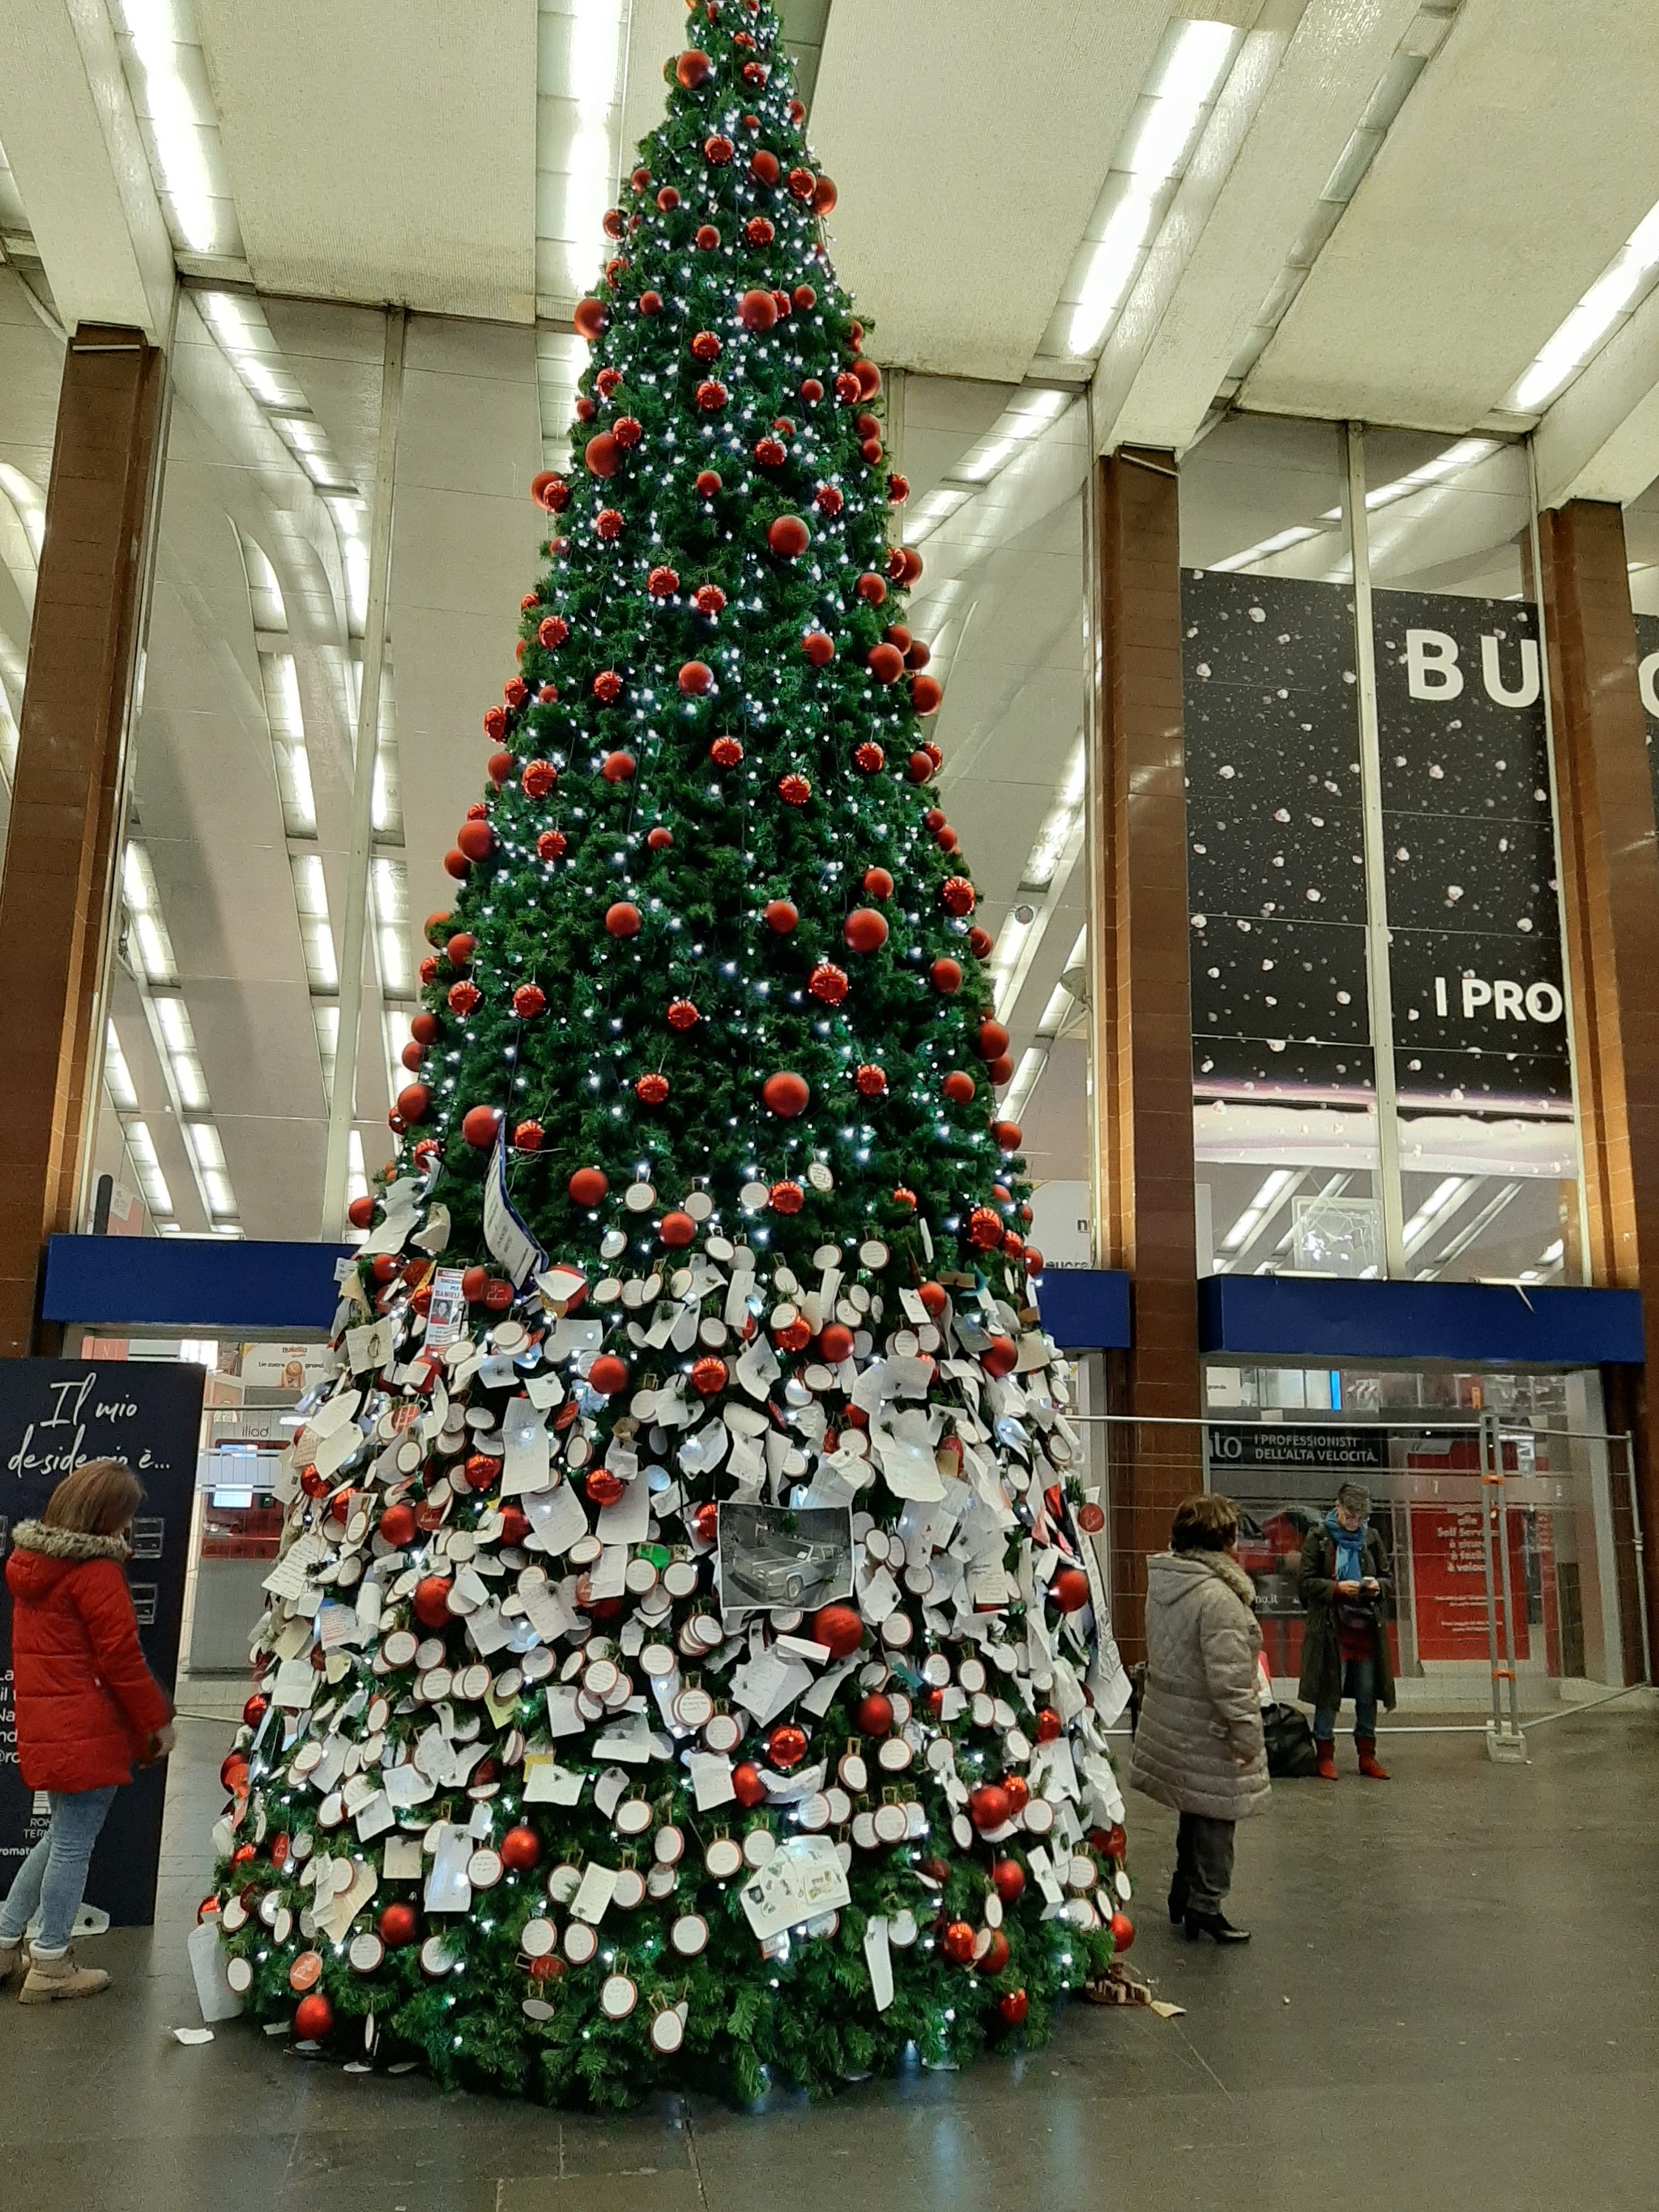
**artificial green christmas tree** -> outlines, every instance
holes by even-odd
[[[1017,1128],[994,1117],[1008,1038],[992,1018],[971,879],[935,796],[938,685],[901,615],[921,560],[888,536],[904,490],[884,455],[880,382],[820,236],[835,189],[812,166],[767,5],[709,0],[608,231],[613,256],[576,320],[592,352],[576,412],[574,480],[537,479],[552,526],[503,702],[485,714],[489,789],[457,832],[454,912],[433,919],[400,1138],[341,1313],[342,1369],[289,1455],[288,1531],[255,1653],[264,1676],[230,1760],[217,1907],[231,1981],[255,2012],[343,2049],[422,2057],[436,2073],[553,2099],[622,2101],[664,2080],[832,2084],[918,2052],[935,2063],[1046,2031],[1054,2002],[1127,1941],[1121,1802],[1102,1739],[1117,1681],[1064,1379],[1031,1305]]]

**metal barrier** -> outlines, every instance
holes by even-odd
[[[1462,1417],[1176,1419],[1085,1412],[1103,1498],[1110,1499],[1115,1463],[1132,1452],[1139,1469],[1164,1476],[1158,1486],[1222,1490],[1241,1505],[1240,1560],[1255,1581],[1264,1642],[1277,1695],[1296,1700],[1304,1618],[1298,1588],[1301,1546],[1346,1479],[1364,1484],[1394,1567],[1395,1589],[1387,1632],[1398,1702],[1389,1729],[1482,1731],[1493,1759],[1524,1759],[1524,1729],[1652,1682],[1632,1437],[1628,1433],[1519,1426],[1489,1411]],[[1122,1590],[1129,1564],[1108,1539],[1108,1586]]]

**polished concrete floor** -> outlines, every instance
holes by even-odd
[[[1659,1717],[1619,1705],[1537,1729],[1528,1766],[1489,1765],[1478,1735],[1391,1737],[1391,1785],[1343,1781],[1279,1785],[1267,1814],[1242,1830],[1235,1910],[1255,1941],[1237,1952],[1187,1947],[1162,1917],[1171,1822],[1134,1799],[1132,1855],[1142,1887],[1134,1962],[1185,2016],[1074,2007],[1049,2050],[1020,2061],[857,2088],[823,2110],[793,2102],[759,2116],[675,2101],[620,2120],[556,2115],[305,2061],[237,2021],[220,2027],[211,2045],[181,2047],[167,2030],[197,2022],[183,1939],[203,1888],[223,1728],[186,1723],[172,1784],[171,1857],[156,1929],[112,1934],[85,1949],[117,1978],[106,1996],[51,2010],[0,2006],[0,2204],[100,2212],[753,2212],[781,2205],[911,2212],[1097,2212],[1097,2208],[1268,2212],[1352,2206],[1399,2212],[1614,2212],[1659,2203]]]

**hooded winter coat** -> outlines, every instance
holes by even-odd
[[[124,1568],[126,1549],[121,1540],[25,1521],[15,1528],[5,1575],[12,1601],[12,1658],[18,1762],[26,1788],[75,1794],[128,1782],[133,1760],[172,1717],[169,1700],[145,1664]]]
[[[1262,1637],[1251,1607],[1254,1588],[1242,1567],[1217,1552],[1158,1554],[1148,1560],[1146,1684],[1133,1743],[1130,1776],[1134,1787],[1178,1811],[1234,1821],[1261,1809],[1270,1795],[1256,1668]]]

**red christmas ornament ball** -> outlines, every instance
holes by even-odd
[[[637,764],[634,755],[624,750],[618,750],[607,754],[602,761],[600,772],[604,780],[614,785],[631,781],[635,774]]]
[[[942,1081],[941,1089],[945,1097],[955,1103],[966,1103],[972,1102],[975,1088],[973,1078],[964,1071],[954,1070],[947,1073]]]
[[[769,902],[763,910],[762,919],[775,933],[787,934],[793,931],[799,921],[799,912],[791,902],[780,899]]]
[[[520,1872],[528,1871],[536,1866],[541,1856],[541,1842],[534,1830],[527,1826],[520,1825],[509,1829],[502,1838],[498,1849],[504,1867],[512,1871]]]
[[[677,1031],[684,1031],[696,1025],[699,1018],[699,1011],[695,1003],[688,1000],[679,999],[671,1002],[666,1011],[665,1018],[670,1026]]]
[[[890,1732],[894,1723],[894,1713],[891,1701],[881,1692],[870,1692],[860,1699],[854,1714],[854,1724],[863,1735],[883,1738]]]
[[[888,1087],[884,1070],[877,1064],[867,1063],[860,1066],[855,1073],[855,1086],[861,1096],[872,1098],[885,1096]]]
[[[833,1364],[837,1364],[851,1357],[854,1346],[853,1333],[843,1323],[833,1322],[825,1326],[820,1334],[819,1345],[822,1358]]]
[[[688,696],[702,696],[712,691],[714,685],[714,672],[702,660],[690,660],[682,665],[678,674],[678,686],[683,695]]]
[[[958,963],[950,957],[941,957],[932,963],[929,971],[929,979],[933,988],[944,995],[952,995],[962,987],[963,971]]]
[[[537,855],[544,861],[551,861],[562,858],[568,848],[568,842],[563,833],[556,829],[550,829],[540,834],[537,841]]]
[[[770,330],[778,319],[776,301],[770,291],[756,289],[744,292],[738,302],[738,317],[744,326],[751,331],[761,332]]]
[[[810,543],[810,533],[804,520],[797,515],[787,514],[775,518],[768,527],[767,540],[769,550],[781,558],[794,559],[805,552]]]
[[[981,1362],[988,1373],[1000,1379],[1012,1372],[1018,1363],[1018,1349],[1011,1339],[1005,1335],[998,1334],[993,1336],[980,1355]]]
[[[896,682],[903,672],[904,663],[902,655],[895,646],[883,641],[873,647],[866,658],[866,665],[877,681],[885,685]]]
[[[480,1150],[489,1150],[494,1144],[501,1117],[501,1109],[487,1105],[478,1105],[468,1109],[462,1121],[461,1133],[466,1144]]]
[[[717,1355],[705,1354],[694,1361],[690,1371],[690,1379],[693,1389],[701,1396],[708,1397],[716,1395],[724,1389],[728,1379],[728,1371],[726,1362]]]
[[[621,450],[615,437],[611,432],[602,430],[588,440],[583,453],[583,460],[590,474],[599,479],[608,479],[614,476],[621,460]]]
[[[882,747],[872,740],[865,740],[856,747],[853,756],[854,765],[866,774],[873,774],[884,765],[885,757]]]
[[[599,1204],[609,1189],[608,1179],[604,1171],[596,1166],[586,1166],[574,1170],[567,1180],[568,1194],[574,1202],[583,1207],[591,1207]]]
[[[940,1939],[940,1945],[946,1957],[955,1963],[967,1964],[972,1961],[975,1942],[975,1931],[969,1923],[957,1920],[946,1927]]]
[[[975,900],[975,887],[967,878],[958,875],[947,878],[940,890],[940,901],[948,912],[957,917],[963,917],[973,909]]]
[[[398,1502],[387,1506],[380,1516],[377,1532],[390,1547],[401,1548],[411,1541],[416,1534],[417,1525],[414,1510],[407,1503]]]
[[[858,1612],[848,1604],[835,1604],[820,1608],[811,1618],[811,1640],[829,1650],[835,1660],[849,1657],[862,1643],[863,1624]]]
[[[994,1889],[1005,1905],[1012,1905],[1023,1893],[1026,1886],[1026,1878],[1024,1868],[1018,1861],[1012,1858],[1004,1858],[998,1861],[993,1869],[992,1880]]]
[[[329,2033],[333,2025],[334,2013],[331,2002],[324,1992],[313,1990],[301,1998],[295,2010],[294,2026],[295,2034],[302,2040],[319,2040]]]
[[[483,820],[468,820],[462,824],[456,836],[456,848],[471,861],[479,862],[488,858],[495,846],[495,834],[489,823]]]
[[[801,1185],[792,1179],[785,1178],[773,1183],[769,1190],[768,1203],[772,1210],[787,1216],[799,1213],[805,1200],[805,1191]],[[799,1320],[777,1333],[778,1340],[790,1349],[800,1349],[807,1339],[806,1325]],[[804,1332],[798,1344],[787,1341],[798,1328]]]
[[[659,1232],[662,1243],[671,1248],[681,1248],[690,1244],[696,1236],[696,1222],[690,1215],[681,1211],[676,1210],[665,1214]]]
[[[666,1076],[653,1071],[640,1077],[634,1085],[636,1097],[647,1106],[656,1106],[664,1103],[669,1096],[670,1087]]]
[[[934,1280],[926,1280],[919,1287],[918,1294],[930,1317],[936,1321],[943,1317],[948,1305],[948,1295],[942,1285]]]
[[[849,985],[846,972],[831,963],[820,963],[811,973],[808,983],[809,992],[822,1003],[833,1006],[842,1004],[847,997]]]
[[[1020,2026],[1029,2015],[1029,1996],[1024,1987],[1003,1994],[998,2000],[998,2014],[1004,2024],[1011,2027]]]
[[[617,939],[632,938],[639,933],[642,918],[639,908],[629,902],[616,902],[607,908],[605,917],[605,927],[609,934]]]
[[[626,1388],[629,1381],[629,1371],[624,1361],[612,1354],[601,1354],[593,1360],[586,1378],[588,1388],[598,1395],[614,1396]]]
[[[805,1731],[793,1723],[783,1723],[773,1729],[767,1740],[768,1756],[774,1766],[786,1771],[800,1763],[807,1751],[807,1738]]]
[[[1041,1743],[1056,1741],[1061,1733],[1063,1724],[1058,1712],[1051,1708],[1046,1707],[1040,1710],[1036,1717],[1035,1733],[1036,1741]]]
[[[417,1583],[411,1599],[412,1608],[417,1619],[426,1626],[437,1628],[446,1626],[450,1617],[448,1602],[450,1586],[448,1580],[440,1577],[428,1576]]]
[[[969,1814],[975,1826],[983,1831],[996,1829],[1006,1824],[1012,1816],[1012,1804],[1007,1790],[999,1784],[981,1784],[969,1794]]]
[[[769,1109],[781,1118],[794,1118],[805,1110],[810,1098],[810,1087],[802,1077],[792,1071],[780,1071],[768,1077],[762,1087],[763,1099]]]
[[[242,1716],[245,1725],[254,1727],[263,1717],[268,1707],[268,1699],[256,1692],[245,1701]]]
[[[701,50],[690,49],[681,53],[675,63],[675,76],[680,85],[686,89],[696,89],[707,82],[713,72],[713,64],[708,55]]]
[[[988,1978],[1000,1973],[1007,1966],[1011,1954],[1007,1936],[999,1928],[991,1931],[989,1942],[977,1961],[977,1971]]]
[[[519,986],[513,994],[512,1005],[514,1014],[521,1019],[533,1019],[544,1012],[547,1003],[545,994],[534,982]]]
[[[368,1229],[372,1224],[375,1201],[372,1196],[365,1194],[351,1200],[348,1209],[348,1218],[352,1226],[362,1229]]]
[[[765,1797],[765,1785],[759,1770],[753,1763],[745,1761],[735,1767],[732,1773],[732,1788],[738,1803],[746,1808],[751,1808],[760,1804]]]
[[[1133,1946],[1135,1932],[1133,1924],[1121,1911],[1115,1911],[1110,1917],[1109,1926],[1115,1954],[1123,1954]]]
[[[835,658],[836,649],[834,639],[822,629],[812,629],[805,633],[801,641],[803,652],[811,665],[816,667],[826,666]]]
[[[403,1948],[416,1939],[420,1922],[416,1908],[407,1902],[393,1902],[386,1905],[379,1916],[377,1928],[383,1942],[391,1948]]]
[[[1048,1586],[1048,1595],[1060,1612],[1069,1613],[1079,1611],[1090,1602],[1090,1589],[1087,1577],[1083,1570],[1074,1567],[1063,1567],[1055,1573]]]

